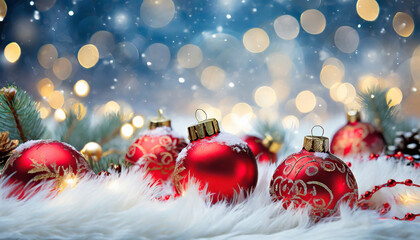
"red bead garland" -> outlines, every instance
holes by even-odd
[[[374,187],[371,191],[367,191],[363,194],[360,197],[356,205],[363,209],[369,209],[369,204],[363,201],[371,199],[371,198],[376,192],[385,187],[394,187],[397,185],[405,185],[411,187],[411,186],[420,188],[420,184],[414,184],[411,179],[407,179],[404,181],[398,182],[393,179],[389,179],[386,184],[378,185],[374,186]],[[418,216],[420,216],[420,213],[416,214],[412,213],[407,213],[403,218],[399,218],[395,216],[391,219],[397,220],[408,221],[412,221]],[[390,211],[391,207],[389,203],[385,203],[384,202],[383,207],[380,211],[380,215],[384,215]]]

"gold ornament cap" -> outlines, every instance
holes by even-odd
[[[87,160],[90,162],[90,161],[97,162],[101,159],[103,150],[102,149],[102,148],[98,143],[94,142],[88,142],[83,148],[80,152],[86,159]]]
[[[349,110],[347,113],[347,119],[349,123],[358,122],[362,121],[361,120],[360,111],[356,110]]]
[[[264,140],[263,138],[262,144],[271,152],[276,154],[281,148],[282,146],[282,144],[274,140],[274,139],[271,135],[267,134],[266,133]]]
[[[303,149],[310,152],[329,152],[329,140],[328,138],[323,136],[324,134],[324,129],[323,127],[319,125],[315,125],[311,130],[311,135],[309,136],[305,136],[304,140]],[[320,136],[314,136],[313,133],[313,129],[316,127],[320,127],[322,130],[322,135]]]
[[[193,141],[214,135],[220,132],[220,128],[217,120],[214,118],[207,119],[207,115],[205,111],[201,109],[198,109],[197,109],[195,113],[195,117],[197,120],[199,122],[195,125],[188,127],[189,140],[192,142]],[[197,114],[199,110],[200,110],[204,113],[206,117],[205,120],[200,121],[197,116]]]
[[[151,130],[156,129],[156,128],[165,126],[167,127],[171,127],[171,120],[163,116],[163,111],[164,110],[160,109],[158,111],[158,116],[151,119],[149,123],[149,130]]]

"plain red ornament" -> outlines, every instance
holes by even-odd
[[[171,128],[171,121],[163,117],[160,109],[158,117],[151,120],[149,126],[149,130],[143,135],[138,138],[129,148],[126,155],[125,160],[132,164],[138,164],[140,168],[146,170],[147,173],[151,175],[154,182],[160,184],[168,182],[172,182],[171,176],[172,176],[175,166],[178,153],[187,145],[184,138],[177,136]]]
[[[378,154],[382,153],[386,145],[386,143],[383,134],[379,131],[372,125],[369,123],[365,123],[360,121],[360,113],[356,111],[349,111],[347,114],[348,123],[339,129],[334,135],[331,142],[331,153],[343,157],[361,154]]]
[[[12,190],[7,197],[17,197],[21,199],[28,197],[30,192],[38,192],[41,182],[54,180],[53,186],[59,189],[63,188],[70,182],[74,183],[78,179],[85,176],[94,175],[88,163],[82,155],[78,151],[68,144],[52,140],[38,140],[36,141],[30,141],[23,144],[17,148],[7,162],[3,170],[2,177],[2,181],[5,181],[5,185],[13,185]]]
[[[278,201],[283,200],[283,207],[287,209],[291,204],[295,207],[302,207],[311,206],[311,215],[316,221],[321,218],[331,216],[337,211],[339,204],[345,203],[352,207],[356,203],[358,195],[358,189],[356,179],[348,166],[341,160],[328,152],[328,138],[317,136],[305,136],[304,147],[300,152],[288,156],[277,168],[272,178],[271,183],[270,193],[274,201]]]
[[[263,163],[276,163],[277,161],[277,149],[275,150],[270,150],[270,147],[265,144],[264,143],[264,139],[259,138],[259,137],[248,135],[247,135],[242,138],[242,140],[246,142],[253,153],[258,162]]]
[[[256,160],[250,148],[239,138],[230,134],[220,132],[217,120],[213,119],[209,119],[200,122],[196,125],[189,128],[189,134],[191,142],[180,154],[174,174],[174,183],[177,193],[181,195],[186,191],[192,178],[199,181],[200,190],[203,190],[207,184],[207,193],[212,193],[212,202],[215,203],[221,200],[226,200],[231,203],[242,189],[245,194],[253,190],[257,184],[258,176],[258,169]]]

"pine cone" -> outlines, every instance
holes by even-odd
[[[415,161],[420,161],[420,136],[419,129],[413,129],[412,131],[408,132],[397,132],[397,136],[394,141],[394,145],[392,145],[388,146],[388,150],[390,154],[394,154],[398,152],[402,152],[403,154],[412,156],[413,157]]]
[[[0,132],[0,165],[2,165],[5,163],[12,153],[13,150],[18,146],[19,142],[18,140],[12,140],[8,138],[9,132],[5,131],[7,132]]]

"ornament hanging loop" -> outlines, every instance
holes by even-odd
[[[325,136],[324,135],[324,128],[320,125],[316,125],[312,127],[311,130],[311,136],[313,137],[314,136],[313,132],[314,128],[318,127],[322,129],[322,132],[321,137]]]
[[[208,119],[207,113],[202,109],[198,109],[195,111],[195,117],[198,122],[204,121]],[[205,115],[205,119],[200,121],[197,114],[199,110],[201,110]]]

